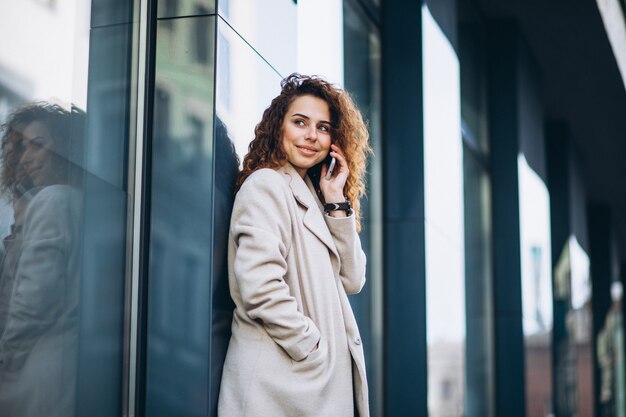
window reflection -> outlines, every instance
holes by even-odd
[[[374,152],[368,163],[367,196],[361,203],[363,220],[360,236],[363,248],[367,257],[367,283],[360,293],[349,297],[359,326],[364,346],[370,398],[370,412],[372,416],[383,416],[383,411],[382,314],[383,277],[382,268],[382,197],[381,178],[382,174],[381,159],[380,114],[381,108],[380,85],[380,33],[364,12],[358,2],[346,1],[344,5],[344,60],[345,88],[352,95],[368,124],[370,135],[370,143]]]
[[[493,348],[493,322],[491,252],[492,239],[491,230],[491,188],[487,168],[481,164],[475,154],[466,146],[464,150],[464,163],[465,248],[466,300],[466,329],[467,334],[466,351],[466,416],[471,417],[489,417],[494,415],[493,402],[494,389],[493,364],[494,357]]]
[[[589,384],[593,379],[592,372],[591,327],[591,297],[589,275],[589,258],[577,241],[576,237],[572,235],[566,242],[560,254],[554,269],[554,334],[553,339],[555,356],[553,360],[554,364],[555,391],[554,396],[556,401],[555,408],[564,413],[572,415],[579,415],[585,417],[593,415],[593,399],[591,395],[592,390]]]
[[[552,295],[550,217],[549,195],[546,185],[528,164],[524,155],[519,154],[518,161],[520,219],[520,258],[521,262],[523,326],[525,345],[527,416],[546,416],[552,412],[552,342]]]
[[[459,62],[455,51],[427,7],[422,6],[424,145],[425,218],[428,368],[428,410],[430,416],[464,416],[465,382],[465,331],[466,325],[465,306],[464,239],[462,149],[460,103]]]
[[[281,78],[262,56],[252,49],[244,39],[222,20],[218,18],[218,27],[216,76],[215,167],[215,182],[213,206],[214,214],[213,257],[212,340],[210,409],[212,414],[216,412],[222,368],[231,333],[232,315],[234,308],[229,289],[227,270],[227,244],[232,206],[234,198],[234,181],[239,168],[239,163],[247,152],[248,145],[254,136],[254,129],[265,109],[280,90],[280,82]],[[227,7],[228,2],[220,3],[220,8]]]
[[[218,13],[235,31],[277,71],[284,76],[296,71],[297,67],[298,33],[298,8],[303,6],[301,4],[297,6],[293,0],[266,0],[260,1],[238,0],[219,0],[218,5]]]
[[[69,110],[55,104],[37,102],[18,107],[3,125],[2,146],[2,178],[0,184],[3,195],[13,208],[13,218],[9,233],[2,241],[0,280],[0,408],[5,415],[26,416],[42,415],[73,416],[74,412],[78,339],[78,306],[80,246],[82,169],[76,164],[82,138],[71,133],[83,131],[84,113],[76,108]]]
[[[157,29],[156,65],[153,120],[151,221],[146,413],[151,416],[171,415],[182,416],[205,416],[209,401],[210,322],[211,313],[212,231],[213,154],[214,38],[215,16],[185,18],[160,20]]]
[[[488,135],[487,93],[486,44],[485,25],[471,1],[460,1],[458,5],[459,25],[459,51],[461,83],[461,105],[463,144],[465,261],[466,339],[465,366],[466,375],[465,380],[466,397],[465,402],[465,415],[469,417],[491,417],[495,415],[494,404],[494,326],[492,257],[491,184],[490,177]]]
[[[575,375],[576,381],[575,409],[581,417],[593,416],[593,389],[591,385],[593,381],[592,372],[593,367],[592,352],[592,317],[590,267],[590,261],[589,257],[574,235],[569,237],[568,246],[571,272],[571,309],[566,319],[568,327],[570,342],[574,351],[575,363],[570,365],[576,370],[568,372],[568,376]]]
[[[216,92],[216,113],[226,128],[241,162],[247,151],[248,145],[254,136],[254,127],[261,118],[263,111],[280,91],[280,84],[281,76],[265,61],[266,57],[260,55],[253,49],[235,32],[225,22],[218,20],[218,35],[217,54],[218,58],[216,79],[218,88]]]
[[[604,415],[623,416],[626,403],[626,377],[624,367],[624,333],[622,309],[623,297],[623,286],[617,275],[612,282],[610,287],[611,303],[597,337],[597,347],[596,354],[599,367],[599,401],[601,409]]]
[[[215,0],[158,0],[158,8],[157,12],[158,18],[168,18],[188,16],[197,16],[215,13]],[[170,26],[170,24],[163,20],[163,26]]]
[[[132,1],[109,0],[0,2],[0,25],[7,41],[0,44],[0,114],[3,166],[0,209],[0,416],[109,416],[122,413],[125,279],[128,200],[128,151],[134,124],[130,95],[134,85],[130,69],[133,48]]]
[[[194,47],[194,58],[196,62],[202,65],[207,65],[209,62],[209,54],[213,49],[212,42],[206,42],[212,39],[212,34],[210,31],[213,25],[210,24],[211,20],[200,18],[198,19],[194,19],[194,24],[193,37],[189,43]],[[209,12],[205,7],[200,6],[196,6],[194,15],[203,15]]]

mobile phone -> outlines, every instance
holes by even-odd
[[[330,163],[325,178],[326,180],[330,180],[331,177],[336,164],[336,158],[332,157]]]

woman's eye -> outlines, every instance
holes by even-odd
[[[296,121],[294,123],[298,126],[304,126],[304,124],[305,124],[303,120],[295,120]]]
[[[35,140],[30,141],[26,146],[34,149],[40,149],[45,146],[45,143],[43,141],[35,139]]]
[[[323,132],[328,132],[330,131],[329,127],[325,125],[322,125],[318,128]]]

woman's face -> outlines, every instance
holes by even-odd
[[[300,175],[304,177],[308,169],[323,161],[330,151],[331,139],[331,129],[329,108],[327,103],[322,99],[309,95],[296,97],[289,107],[284,117],[281,129],[281,136],[282,146],[288,161],[294,166]]]
[[[25,127],[23,133],[23,142],[24,150],[20,162],[20,170],[24,175],[28,175],[32,181],[34,186],[45,186],[61,182],[62,173],[59,168],[63,165],[63,158],[52,150],[54,143],[48,128],[45,124],[39,121],[34,121]]]

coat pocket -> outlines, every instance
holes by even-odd
[[[314,351],[309,353],[304,359],[300,361],[296,361],[292,359],[292,364],[295,370],[303,370],[314,369],[318,367],[326,361],[328,357],[328,346],[325,338],[321,335],[319,342],[318,349]]]

